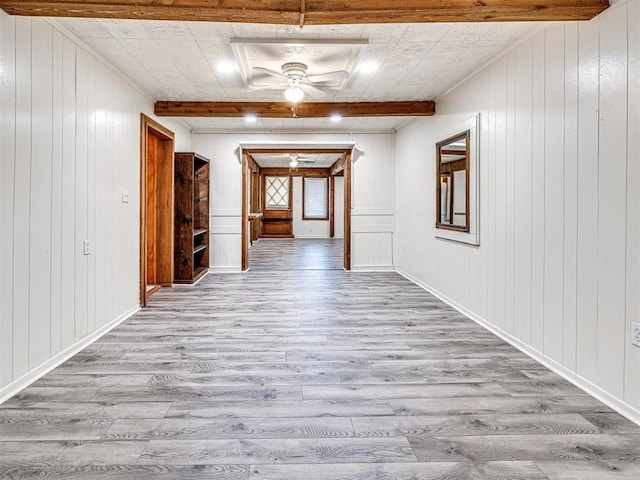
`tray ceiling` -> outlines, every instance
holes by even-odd
[[[235,60],[245,85],[250,89],[273,85],[277,79],[271,76],[254,71],[253,68],[258,67],[266,68],[282,74],[282,67],[285,62],[298,62],[307,66],[306,75],[315,75],[328,72],[343,70],[353,75],[359,59],[367,44],[366,40],[307,39],[299,38],[294,41],[290,39],[230,39],[230,41]],[[346,85],[348,80],[336,80],[319,84],[324,89],[341,89]]]

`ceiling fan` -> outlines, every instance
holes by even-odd
[[[315,159],[311,158],[303,157],[296,153],[297,154],[290,154],[288,155],[290,168],[294,168],[298,167],[299,163],[314,163]]]
[[[348,72],[343,70],[324,73],[306,76],[307,65],[302,63],[294,62],[289,62],[282,65],[282,73],[262,67],[253,67],[253,71],[262,73],[279,79],[279,82],[253,90],[272,89],[280,89],[287,87],[284,94],[286,99],[292,103],[296,103],[302,100],[306,94],[315,99],[323,98],[327,93],[312,84],[319,83],[323,82],[348,79],[350,75]]]

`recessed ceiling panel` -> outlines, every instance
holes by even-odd
[[[330,72],[343,70],[353,74],[363,51],[369,41],[360,39],[350,40],[286,39],[231,39],[231,45],[243,79],[248,89],[259,88],[273,85],[275,77],[254,71],[254,67],[265,68],[282,74],[284,64],[292,62],[301,63],[307,66],[306,74],[310,76]],[[330,89],[342,89],[349,79],[337,79],[331,81],[319,82],[315,84]]]
[[[260,153],[251,155],[261,168],[288,168],[293,157],[297,158],[298,164],[298,168],[330,168],[342,155],[342,153],[304,153],[296,154],[272,153]]]

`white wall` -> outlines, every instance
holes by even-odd
[[[303,184],[302,177],[293,177],[293,233],[296,238],[329,238],[329,221],[319,220],[303,220]]]
[[[87,342],[137,309],[139,290],[139,176],[140,112],[152,112],[152,102],[98,61],[66,35],[42,19],[11,17],[0,11],[0,354],[0,402]],[[190,135],[178,125],[162,121],[176,131],[178,148],[191,149]],[[82,241],[91,240],[91,256],[82,255]],[[130,204],[120,203],[123,188],[130,192]]]
[[[344,177],[336,176],[334,182],[334,238],[344,238]]]
[[[414,121],[398,132],[396,140],[396,267],[475,317],[630,416],[640,422],[640,349],[630,345],[630,322],[640,319],[640,148],[640,2],[621,2],[588,23],[560,23],[548,27],[438,101],[438,114],[432,118]],[[433,238],[435,146],[440,131],[481,112],[480,165],[480,247],[472,247]]]
[[[239,271],[241,267],[241,169],[238,153],[239,143],[278,142],[354,142],[359,153],[355,156],[352,173],[352,269],[392,269],[393,208],[394,197],[393,188],[394,164],[393,152],[394,134],[251,134],[222,133],[218,134],[193,134],[193,148],[211,160],[211,243],[210,261],[212,271]]]

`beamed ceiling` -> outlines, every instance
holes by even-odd
[[[0,4],[7,13],[16,15],[131,19],[255,23],[293,25],[324,25],[347,24],[436,22],[478,22],[587,20],[602,12],[608,5],[608,0],[380,0],[175,0],[160,3],[156,0],[114,1],[57,0],[44,2],[37,0],[2,0]]]
[[[156,111],[159,115],[180,117],[195,131],[246,130],[349,130],[392,130],[416,115],[432,115],[437,107],[433,100],[545,22],[568,20],[589,20],[608,7],[609,0],[254,0],[212,0],[68,1],[0,0],[0,7],[10,14],[57,17],[54,21],[80,39],[149,96],[158,100]],[[319,100],[307,98],[293,110],[284,100],[282,90],[252,90],[247,86],[246,65],[235,56],[232,45],[240,40],[292,43],[290,52],[268,58],[263,52],[253,59],[254,66],[263,64],[273,70],[281,62],[301,61],[308,64],[310,74],[326,71],[336,58],[304,50],[305,42],[349,42],[361,44],[350,78],[336,89],[326,89],[327,96]],[[256,115],[255,121],[248,125],[243,117],[248,113]],[[338,122],[328,117],[336,112],[344,117]]]

